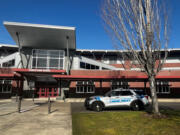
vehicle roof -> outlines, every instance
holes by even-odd
[[[120,88],[112,90],[113,91],[129,91],[133,89],[127,89]]]

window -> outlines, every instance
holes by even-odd
[[[134,90],[135,93],[141,96],[142,95],[148,95],[144,92],[146,91],[140,90]]]
[[[57,88],[54,88],[54,92],[57,92]]]
[[[112,91],[111,94],[111,96],[120,96],[120,91]]]
[[[128,82],[126,81],[113,81],[111,85],[111,89],[114,90],[115,89],[122,88],[126,89],[129,88]]]
[[[46,50],[34,49],[32,52],[32,68],[47,69],[63,69],[64,67],[64,56],[65,54],[63,50]]]
[[[127,96],[134,95],[129,91],[121,91],[120,94],[122,96]]]
[[[104,62],[106,64],[117,64],[117,63],[119,60],[117,55],[106,55],[105,57],[104,55],[102,62]]]
[[[109,56],[109,64],[117,64],[117,56]]]
[[[94,82],[92,81],[78,81],[76,84],[76,93],[94,93],[95,87]]]
[[[11,67],[15,66],[15,59],[11,60],[7,62],[4,62],[2,65],[2,67]]]
[[[103,58],[102,62],[106,64],[109,64],[109,60],[106,56],[105,58]]]
[[[102,67],[102,70],[109,70],[109,69]]]
[[[156,84],[156,89],[157,93],[162,94],[169,94],[170,92],[170,87],[169,82],[165,81],[157,81]]]
[[[83,62],[80,62],[80,68],[86,69],[90,69],[97,70],[99,69],[99,66],[98,66],[91,64]]]
[[[11,81],[12,80],[0,80],[0,93],[11,93],[12,88]]]

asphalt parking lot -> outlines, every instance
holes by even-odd
[[[159,102],[159,106],[165,108],[167,108],[176,110],[180,110],[180,102]]]
[[[84,108],[84,103],[82,102],[78,102],[74,103],[71,103],[71,109],[72,113],[87,113],[92,112],[94,111],[86,110],[85,106]],[[180,110],[180,103],[178,102],[159,102],[159,107],[165,109],[167,109]],[[127,111],[131,109],[128,108],[109,108],[107,109],[103,110],[105,111]]]

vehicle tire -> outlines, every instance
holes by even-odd
[[[142,109],[140,108],[142,108],[140,103],[137,101],[135,101],[131,103],[131,109],[134,111],[138,111]]]
[[[93,112],[94,111],[99,112],[103,110],[103,104],[100,102],[94,102],[92,105]]]

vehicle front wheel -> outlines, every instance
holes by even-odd
[[[94,112],[95,111],[99,112],[103,110],[103,106],[101,102],[95,102],[92,104],[92,108]]]
[[[137,101],[133,102],[131,105],[131,109],[134,111],[139,111],[141,108],[141,106],[139,102]]]

